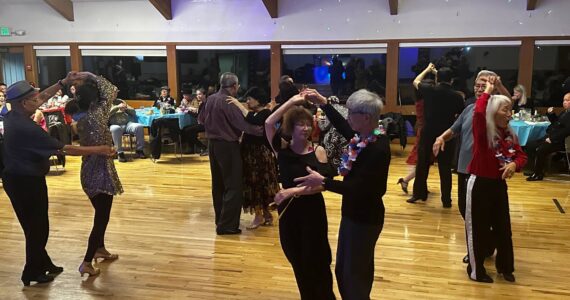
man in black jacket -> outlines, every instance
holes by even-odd
[[[551,123],[547,130],[547,135],[542,139],[528,143],[527,148],[528,160],[531,164],[534,163],[533,174],[527,178],[527,181],[539,181],[543,179],[544,175],[544,166],[549,154],[559,151],[564,150],[565,146],[565,138],[570,136],[570,92],[564,95],[563,102],[564,111],[557,117],[553,112],[553,107],[548,108],[548,113],[547,115]]]
[[[456,118],[463,111],[463,99],[458,92],[451,88],[452,74],[451,70],[445,67],[437,71],[434,65],[431,62],[426,69],[416,77],[413,83],[415,87],[419,90],[424,97],[424,126],[421,133],[418,150],[418,156],[416,168],[416,176],[413,188],[413,196],[406,201],[409,203],[414,203],[418,200],[427,200],[427,181],[432,153],[432,146],[436,138],[440,135],[453,124]],[[438,166],[440,178],[441,198],[442,203],[445,208],[451,207],[451,187],[452,183],[451,168],[451,163],[454,151],[454,141],[446,142],[445,149],[450,149],[437,156]],[[424,77],[431,72],[437,74],[437,84],[435,87],[430,85],[420,84]]]

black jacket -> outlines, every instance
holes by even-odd
[[[566,110],[557,116],[553,113],[547,115],[551,123],[547,130],[547,136],[553,143],[558,144],[563,144],[566,137],[570,136],[570,110]]]

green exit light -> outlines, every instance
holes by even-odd
[[[0,36],[9,36],[11,35],[11,31],[9,27],[0,27]]]

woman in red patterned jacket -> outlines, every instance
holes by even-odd
[[[485,92],[476,100],[473,121],[473,133],[474,137],[473,158],[468,168],[470,175],[467,186],[466,212],[465,221],[469,259],[467,270],[470,279],[481,282],[492,283],[493,279],[487,274],[483,265],[486,254],[486,241],[489,237],[484,234],[486,228],[492,227],[497,245],[496,267],[498,273],[502,273],[505,280],[514,283],[514,259],[506,179],[511,178],[516,171],[520,171],[527,161],[527,156],[522,150],[515,135],[508,125],[511,114],[512,104],[510,99],[501,95],[489,95],[494,89],[495,77],[490,77],[486,84]]]

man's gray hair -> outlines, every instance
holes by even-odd
[[[224,72],[220,77],[220,86],[223,88],[227,88],[231,87],[239,82],[237,75],[233,73],[229,72]]]
[[[481,77],[497,76],[498,75],[494,72],[489,70],[481,70],[477,75],[475,82]]]
[[[361,89],[351,94],[346,103],[346,107],[352,112],[367,114],[371,116],[374,120],[378,121],[383,107],[383,103],[380,97],[375,93],[369,91],[365,89]]]

